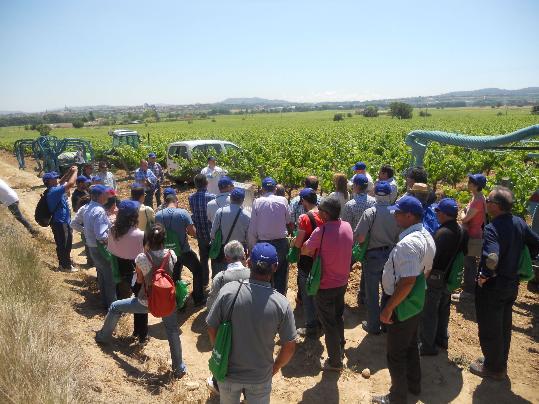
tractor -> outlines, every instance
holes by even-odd
[[[140,144],[140,136],[138,132],[126,129],[117,129],[109,131],[109,135],[112,136],[112,149],[120,146],[127,145],[131,146],[135,149],[138,149]]]
[[[14,145],[14,152],[18,161],[20,170],[25,168],[25,152],[30,148],[32,152],[31,156],[36,160],[38,167],[38,175],[44,172],[56,171],[61,174],[65,172],[70,166],[74,165],[81,166],[86,163],[92,163],[94,160],[94,152],[90,142],[88,141],[76,138],[69,138],[59,139],[54,136],[41,136],[36,139],[21,139],[16,141]]]

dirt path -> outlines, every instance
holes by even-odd
[[[50,275],[65,288],[67,301],[73,309],[65,329],[73,333],[85,365],[92,376],[88,383],[99,401],[110,403],[173,402],[219,402],[210,397],[205,385],[210,346],[205,329],[205,309],[195,311],[191,304],[179,316],[184,360],[188,367],[188,374],[182,380],[170,383],[164,375],[170,366],[169,351],[164,329],[159,320],[150,317],[150,342],[141,350],[130,344],[127,337],[132,329],[132,319],[125,316],[119,324],[116,341],[107,349],[101,349],[93,340],[93,331],[101,327],[105,313],[99,307],[95,284],[95,270],[91,269],[74,274],[66,274],[51,271]],[[462,303],[451,308],[450,345],[448,352],[435,357],[422,358],[423,391],[416,401],[424,403],[514,403],[539,402],[539,336],[537,290],[528,290],[526,285],[522,285],[513,318],[513,334],[509,367],[510,381],[499,383],[481,379],[467,372],[467,365],[480,355],[473,303]],[[308,403],[369,402],[371,395],[385,393],[389,386],[389,375],[385,364],[385,336],[367,336],[359,324],[366,318],[365,308],[356,306],[354,297],[359,277],[356,271],[352,276],[346,298],[345,327],[347,368],[340,376],[329,372],[323,373],[318,369],[319,357],[325,354],[323,341],[301,341],[292,362],[273,380],[272,403]],[[43,189],[41,181],[32,171],[18,171],[14,158],[3,151],[0,155],[0,177],[13,186],[19,194],[21,209],[28,218],[33,218],[33,210]],[[42,229],[41,255],[45,265],[52,269],[57,265],[50,229]],[[76,233],[72,257],[78,265],[85,262],[80,236]],[[290,276],[289,301],[294,302],[295,290],[295,267]],[[365,380],[360,373],[365,368],[369,368],[373,376]],[[296,310],[297,325],[302,326],[301,310]],[[184,276],[189,279],[189,271],[184,271]]]

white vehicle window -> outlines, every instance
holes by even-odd
[[[226,151],[237,151],[240,149],[236,146],[231,144],[224,144],[224,147]]]

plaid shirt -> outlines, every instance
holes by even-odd
[[[157,178],[158,182],[163,182],[164,180],[164,172],[162,167],[159,163],[155,162],[156,163],[148,163],[148,169],[152,171],[156,178]]]
[[[349,222],[354,231],[364,211],[368,208],[372,207],[376,202],[375,198],[370,196],[365,193],[361,193],[355,195],[353,199],[349,201],[345,204],[344,209],[341,216],[343,220]]]
[[[207,214],[207,205],[209,201],[215,199],[215,195],[209,193],[205,190],[199,190],[189,196],[189,203],[192,214],[192,218],[197,232],[197,238],[209,241],[211,240],[210,236],[210,232],[212,224],[208,219]]]

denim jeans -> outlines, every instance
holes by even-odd
[[[104,307],[108,309],[112,303],[116,300],[116,286],[113,279],[112,273],[112,269],[109,262],[102,256],[97,247],[88,247],[93,261],[96,268],[98,285],[102,303]]]
[[[365,261],[363,265],[362,276],[365,281],[365,301],[367,308],[367,324],[368,332],[375,333],[380,333],[380,296],[379,289],[382,276],[383,268],[389,256],[391,249],[383,249],[367,251]]]
[[[258,242],[267,242],[275,247],[277,251],[278,259],[278,266],[276,271],[273,276],[273,287],[280,293],[286,296],[288,285],[288,272],[289,268],[287,258],[288,251],[289,247],[288,242],[286,238],[271,240],[261,240]]]
[[[199,250],[199,257],[201,265],[202,271],[202,277],[203,285],[206,286],[209,284],[209,266],[208,261],[209,259],[210,241],[197,237],[197,241]],[[212,261],[212,279],[213,277],[213,259]]]
[[[72,248],[72,229],[70,225],[66,223],[51,223],[51,227],[53,234],[56,246],[56,251],[59,264],[62,268],[66,269],[71,268],[71,260],[70,256]]]
[[[446,288],[434,288],[428,287],[426,292],[424,308],[421,315],[420,326],[420,339],[422,352],[433,353],[437,353],[437,346],[447,346],[448,336],[448,327],[450,312],[450,294]]]
[[[240,383],[229,381],[226,379],[223,381],[219,381],[220,404],[239,404],[242,391],[244,391],[246,401],[250,404],[269,404],[270,400],[272,384],[272,378],[267,382],[256,384]]]
[[[143,314],[148,313],[148,307],[142,304],[136,297],[116,301],[112,303],[109,309],[102,328],[97,334],[96,339],[100,341],[106,342],[110,340],[122,313],[139,313]],[[182,350],[178,327],[176,309],[169,316],[161,318],[165,327],[170,349],[172,362],[172,368],[174,372],[184,372],[186,367],[182,359]]]
[[[318,329],[318,322],[316,314],[316,308],[315,304],[314,297],[307,294],[307,282],[308,274],[302,270],[298,270],[298,284],[301,295],[304,316],[305,322],[305,327],[308,329]]]

